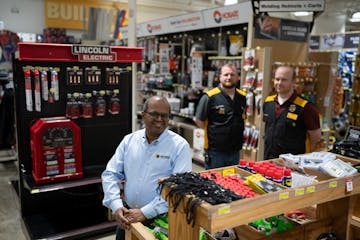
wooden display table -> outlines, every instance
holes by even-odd
[[[186,215],[183,210],[184,204],[183,200],[178,207],[176,212],[172,211],[173,207],[170,199],[168,199],[169,209],[168,215],[169,219],[169,239],[174,240],[180,240],[185,239],[198,240],[200,227],[201,227],[211,234],[227,228],[234,228],[262,218],[266,218],[289,211],[316,205],[315,221],[306,225],[301,228],[295,228],[288,231],[287,239],[316,239],[321,232],[334,231],[340,239],[356,239],[355,237],[358,232],[359,223],[360,174],[358,173],[351,176],[338,178],[329,177],[314,184],[293,188],[285,188],[279,191],[265,194],[250,198],[243,199],[226,204],[211,205],[205,202],[196,208],[195,219],[195,226],[193,227],[186,222]],[[236,173],[244,173],[244,171],[236,167],[228,167],[210,170],[220,173],[229,169],[234,169]],[[359,163],[360,161],[345,157],[337,156],[346,161],[354,163]],[[346,186],[350,181],[353,187],[352,191],[347,191]],[[170,189],[166,186],[162,194],[164,198]],[[247,238],[242,237],[239,239],[257,239],[254,234],[254,238],[249,237]],[[129,240],[144,238],[126,238]],[[262,239],[267,238],[264,234]],[[284,239],[284,236],[277,239]],[[295,230],[297,233],[292,235]],[[135,229],[130,232],[136,232]]]

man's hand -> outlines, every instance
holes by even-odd
[[[130,223],[141,222],[142,222],[147,219],[146,218],[140,209],[129,209],[127,213],[126,212],[125,216]]]
[[[129,212],[129,210],[127,208],[123,207],[118,209],[117,209],[114,215],[115,215],[116,222],[117,222],[122,229],[128,230],[130,227],[131,222],[126,218],[126,216]]]

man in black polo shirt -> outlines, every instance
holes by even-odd
[[[263,107],[265,126],[265,144],[264,159],[278,158],[280,154],[290,153],[295,154],[301,154],[306,152],[306,140],[308,136],[310,146],[309,152],[315,150],[317,145],[321,139],[321,132],[320,127],[319,114],[314,105],[306,100],[298,96],[294,88],[296,84],[295,71],[291,66],[284,65],[277,68],[275,72],[274,87],[277,94],[267,97]]]
[[[246,93],[236,88],[237,83],[239,80],[236,68],[230,64],[226,64],[221,68],[220,83],[218,87],[212,89],[202,96],[197,107],[195,121],[197,125],[205,130],[205,142],[204,146],[205,152],[205,169],[209,169],[235,165],[239,164],[240,152],[243,142],[244,120],[246,117]]]

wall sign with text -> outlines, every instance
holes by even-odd
[[[310,50],[313,51],[335,51],[345,49],[357,49],[359,45],[360,33],[360,32],[350,32],[346,33],[342,33],[317,35],[310,36]]]
[[[97,8],[120,9],[128,9],[128,5],[125,3],[109,2],[98,0],[44,0],[44,9],[45,23],[46,27],[60,28],[71,29],[78,29],[80,30],[84,28],[84,23],[86,23],[88,11],[88,8],[92,7]],[[85,16],[85,21],[83,20]]]
[[[265,39],[291,41],[307,42],[309,33],[309,23],[307,22],[296,21],[294,20],[283,19],[267,16],[254,16],[254,27],[255,29],[254,34],[254,38]]]

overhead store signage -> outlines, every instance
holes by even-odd
[[[147,23],[143,23],[139,25],[139,28],[137,28],[137,36],[141,37],[142,36],[148,36],[165,34],[169,32],[168,22],[167,19],[161,19],[159,20],[151,21]]]
[[[170,30],[172,31],[188,31],[192,30],[203,29],[204,27],[204,23],[203,16],[200,11],[196,13],[194,13],[183,15],[178,16],[170,17],[168,21]]]
[[[296,21],[294,20],[283,19],[267,16],[254,16],[254,27],[255,29],[254,34],[254,38],[263,39],[281,40],[288,41],[292,41],[307,42],[309,33],[309,23],[307,22]]]
[[[96,8],[121,9],[128,9],[128,5],[126,3],[110,2],[103,1],[99,0],[44,0],[44,9],[45,23],[46,27],[60,28],[71,29],[78,29],[80,30],[85,28],[84,25],[87,21],[88,8],[92,7]],[[85,22],[84,20],[84,16],[86,16]],[[127,15],[126,17],[125,21],[127,21]]]
[[[305,11],[324,11],[325,7],[325,1],[323,0],[294,1],[290,0],[286,1],[271,1],[262,0],[264,1],[259,1],[259,11],[262,12],[284,12]]]
[[[349,32],[349,33],[327,34],[319,35],[315,35],[310,37],[310,50],[313,51],[334,51],[350,49],[357,49],[359,45],[360,36],[360,32]]]
[[[252,15],[252,6],[250,1],[239,4],[217,8],[205,10],[200,12],[181,15],[171,17],[157,20],[146,23],[142,23],[137,25],[137,36],[140,37],[158,35],[187,31],[191,31],[199,29],[209,28],[223,26],[239,24],[250,22],[249,21]],[[127,38],[128,27],[122,27],[119,31],[124,33],[123,37]]]
[[[72,45],[72,54],[78,56],[78,61],[83,62],[114,62],[118,59],[117,58],[116,52],[111,52],[111,48],[108,46],[94,46],[76,45]]]
[[[242,3],[236,5],[226,6],[224,7],[205,10],[202,12],[205,26],[207,28],[217,27],[221,26],[232,25],[236,24],[245,23],[249,21],[252,15],[253,9],[252,11],[252,6],[250,1]]]

